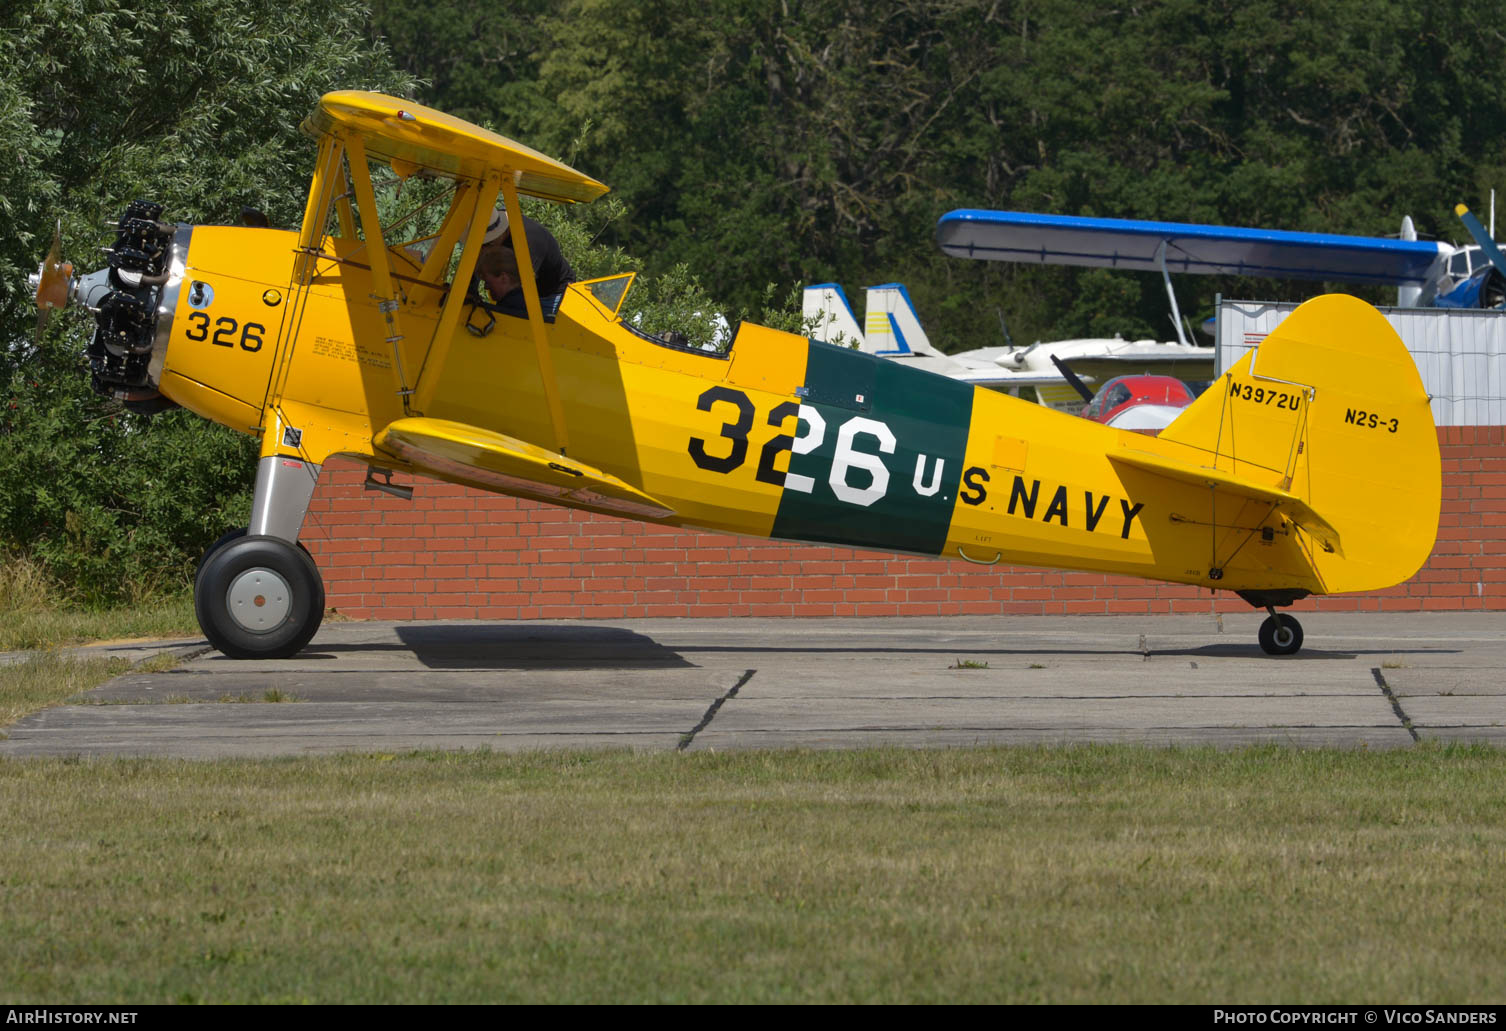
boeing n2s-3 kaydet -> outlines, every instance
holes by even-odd
[[[300,230],[164,223],[156,205],[136,203],[120,221],[108,267],[76,280],[54,252],[36,279],[39,305],[70,297],[94,310],[98,326],[88,349],[96,387],[135,405],[175,403],[260,440],[250,526],[229,533],[204,556],[194,585],[198,618],[210,642],[231,657],[290,657],[311,639],[323,617],[323,581],[297,539],[321,468],[335,454],[365,462],[377,487],[396,469],[503,493],[671,525],[1000,563],[1093,570],[1234,591],[1270,614],[1259,634],[1265,651],[1288,655],[1302,646],[1301,626],[1277,608],[1309,595],[1385,588],[1411,576],[1432,550],[1440,504],[1440,453],[1426,395],[1413,362],[1383,317],[1363,302],[1338,294],[1310,300],[1155,438],[1118,430],[873,356],[744,323],[724,354],[676,346],[638,331],[619,316],[631,274],[570,285],[552,317],[541,306],[523,233],[514,235],[528,317],[509,316],[467,288],[499,194],[512,226],[523,224],[519,196],[586,203],[607,191],[602,183],[513,141],[405,100],[360,91],[326,94],[303,125],[319,148]],[[372,171],[436,191],[437,230],[412,239],[380,217]]]

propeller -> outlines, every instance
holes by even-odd
[[[1491,236],[1485,229],[1477,217],[1473,215],[1464,204],[1456,205],[1455,211],[1477,244],[1491,263],[1502,275],[1506,277],[1506,256],[1502,255]]]
[[[1054,355],[1049,355],[1050,359],[1064,378],[1083,398],[1085,402],[1092,402],[1095,393],[1088,388],[1066,363]]]
[[[38,307],[37,339],[39,343],[53,311],[65,306],[72,283],[73,265],[61,258],[61,224],[58,220],[51,246],[39,269],[36,278],[35,300]]]

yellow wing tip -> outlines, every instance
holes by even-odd
[[[1467,214],[1469,210],[1465,204],[1457,204],[1454,210],[1456,215],[1461,216]]]
[[[492,170],[514,173],[519,193],[561,203],[588,202],[608,192],[609,187],[586,174],[521,143],[444,112],[399,97],[367,91],[343,90],[324,94],[300,126],[306,134],[316,137],[344,131],[360,135],[367,153],[389,161],[396,158],[403,167],[423,168],[438,174],[479,179]]]

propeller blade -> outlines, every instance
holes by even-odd
[[[1050,355],[1050,359],[1064,378],[1083,398],[1085,402],[1091,402],[1095,395],[1070,368],[1066,363],[1054,355]]]
[[[61,259],[61,228],[59,220],[56,226],[52,244],[41,266],[35,299],[39,309],[45,310],[65,307],[73,269],[72,264]]]
[[[1458,204],[1455,210],[1466,228],[1492,264],[1502,275],[1506,277],[1506,256],[1503,256],[1491,237],[1480,222],[1464,204]]]

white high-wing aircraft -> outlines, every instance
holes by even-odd
[[[1115,338],[1087,338],[1034,343],[1026,347],[1000,344],[946,355],[930,343],[904,285],[892,283],[866,289],[866,313],[861,329],[841,285],[826,282],[804,288],[803,314],[813,339],[846,346],[976,385],[1020,396],[1021,388],[1033,388],[1042,405],[1075,413],[1083,407],[1084,400],[1051,359],[1066,362],[1077,376],[1100,384],[1117,376],[1138,372],[1165,373],[1196,381],[1213,379],[1213,349],[1189,344]]]

